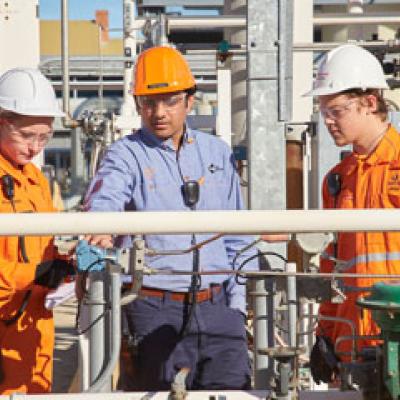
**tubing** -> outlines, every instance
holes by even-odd
[[[106,360],[105,345],[105,320],[104,315],[106,308],[105,290],[104,285],[105,285],[103,272],[92,272],[90,275],[90,283],[88,304],[89,306],[89,326],[91,327],[89,331],[89,345],[90,351],[89,357],[90,385],[93,385],[101,375]],[[88,391],[92,391],[91,386]]]
[[[296,334],[297,330],[297,310],[298,304],[297,295],[296,278],[292,275],[293,276],[288,275],[287,278],[287,294],[288,310],[288,314],[289,346],[293,347],[297,347],[297,338]],[[289,273],[296,273],[296,263],[286,263],[286,271]]]
[[[252,234],[265,233],[320,232],[339,231],[343,232],[380,231],[400,231],[400,210],[394,209],[371,209],[367,210],[281,210],[251,211],[206,211],[184,212],[93,212],[81,213],[77,212],[61,213],[40,213],[0,214],[0,236],[21,235],[29,235],[34,236],[51,235],[110,234],[128,235],[133,234],[165,234],[202,233]]]
[[[222,16],[207,16],[207,18],[201,17],[193,17],[189,16],[181,17],[168,17],[167,21],[169,29],[193,29],[193,27],[200,28],[232,28],[245,27],[247,22],[246,16],[237,16],[235,15],[231,16],[226,15]],[[148,18],[139,18],[134,21],[133,25],[133,29],[142,29]],[[151,21],[153,25],[158,20],[154,18]]]
[[[114,266],[110,266],[111,290],[111,323],[112,329],[108,330],[112,332],[111,339],[111,353],[109,362],[104,370],[88,390],[88,392],[100,392],[105,386],[109,384],[111,376],[119,359],[121,340],[121,320],[120,297],[120,269]]]
[[[400,15],[394,15],[390,16],[384,15],[368,15],[350,16],[347,14],[318,14],[314,16],[313,21],[315,26],[340,25],[353,25],[360,24],[365,25],[369,25],[400,24]]]
[[[61,4],[62,14],[62,56],[63,90],[63,111],[67,114],[67,118],[69,118],[70,110],[69,81],[69,39],[68,35],[69,31],[68,0],[62,0]]]

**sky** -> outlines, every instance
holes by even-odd
[[[122,16],[122,12],[123,0],[68,0],[69,18],[72,19],[83,19],[90,20],[94,19],[96,10],[103,9],[109,10],[109,23],[110,29],[121,29],[121,33],[115,32],[111,32],[111,36],[121,36],[123,23]],[[61,19],[61,0],[39,0],[40,12],[40,19]],[[215,11],[207,10],[183,10],[182,7],[168,7],[167,11],[182,13],[185,15],[197,15],[201,14],[208,15],[216,15]]]
[[[122,19],[122,0],[68,0],[69,17],[70,19],[91,20],[95,18],[95,11],[101,9],[109,9],[109,25],[110,29],[122,29],[123,24]],[[39,0],[40,14],[40,19],[61,19],[61,0]],[[122,30],[121,33],[114,33],[114,35],[121,36],[122,34]]]

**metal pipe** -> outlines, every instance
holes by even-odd
[[[313,20],[314,26],[341,25],[355,25],[359,24],[366,25],[377,25],[396,24],[400,24],[400,15],[390,15],[390,16],[382,14],[378,15],[378,14],[373,15],[373,14],[354,15],[350,16],[347,14],[336,14],[315,14]]]
[[[274,310],[273,303],[273,296],[275,283],[273,280],[259,279],[253,284],[255,294],[256,293],[263,293],[263,296],[256,296],[254,300],[254,352],[254,388],[260,390],[265,388],[268,384],[267,380],[269,375],[271,375],[274,366],[272,360],[271,361],[267,355],[260,354],[259,349],[267,348],[273,346],[273,328],[269,323]]]
[[[293,347],[297,347],[297,301],[296,278],[292,275],[287,277],[287,291],[288,313],[288,317],[289,339],[289,346]],[[296,272],[296,263],[286,263],[286,271],[290,273]]]
[[[36,395],[38,394],[24,394],[14,393],[10,395],[2,395],[0,398],[3,400],[37,400],[41,397],[44,400],[128,400],[143,400],[148,399],[167,400],[171,400],[170,391],[148,392],[123,392],[101,393],[76,393],[58,394],[56,393]],[[209,390],[211,391],[188,391],[190,400],[201,400],[215,398],[227,400],[265,400],[266,398],[270,398],[271,393],[267,390],[223,391]]]
[[[286,0],[279,0],[278,5],[278,42],[277,40],[278,48],[278,117],[279,121],[286,121],[291,118],[290,111],[291,107],[288,106],[292,101],[290,94],[291,82],[286,82],[292,75],[291,71],[292,67],[291,56],[292,58],[292,34],[293,28],[292,7],[293,9],[292,1]]]
[[[111,328],[107,331],[111,333],[111,352],[108,364],[102,373],[89,389],[90,392],[96,392],[103,391],[104,386],[110,384],[111,376],[119,359],[120,348],[121,344],[121,319],[120,296],[120,268],[113,266],[109,266],[111,282]]]
[[[352,362],[357,358],[357,354],[358,352],[356,348],[356,343],[358,340],[362,341],[371,340],[369,341],[376,340],[374,341],[382,340],[382,336],[378,335],[341,335],[343,336],[338,336],[336,339],[334,349],[335,347],[335,354],[339,356],[340,357],[348,356],[352,357],[350,362]],[[346,341],[351,341],[352,343],[352,350],[350,351],[341,351],[337,350],[340,344]]]
[[[329,316],[319,315],[318,320],[330,321],[339,322],[349,325],[351,331],[352,345],[352,349],[350,354],[351,358],[351,361],[354,361],[356,354],[356,329],[354,321],[345,318],[337,317],[333,317]],[[338,342],[337,339],[334,345],[335,347],[335,353],[337,353],[337,344]]]
[[[1,213],[0,236],[18,235],[31,235],[35,236],[54,235],[102,234],[106,233],[123,235],[138,234],[163,234],[198,233],[238,233],[247,234],[270,233],[315,232],[330,232],[400,231],[400,210],[394,209],[362,209],[352,210],[281,210],[219,211],[171,212],[167,211],[153,212],[100,212],[38,213]]]
[[[134,68],[134,61],[136,57],[136,49],[137,41],[136,32],[132,29],[132,25],[135,18],[136,3],[135,0],[123,0],[123,38],[124,54],[123,87],[123,103],[121,107],[121,117],[124,118],[129,119],[130,122],[139,118],[137,114],[133,97],[131,93]],[[132,129],[121,129],[124,134],[129,133]]]
[[[337,47],[348,42],[332,42],[310,43],[305,43],[299,42],[293,44],[294,51],[327,51]],[[399,52],[400,45],[400,41],[397,39],[392,40],[378,41],[357,41],[357,45],[367,48],[384,48],[390,52],[392,51]]]
[[[80,89],[87,90],[91,89],[93,90],[98,89],[98,81],[87,82],[79,81],[77,82],[73,82],[71,86],[74,89]],[[120,81],[104,81],[103,88],[110,90],[123,90],[124,86],[124,82]],[[217,83],[215,80],[196,80],[196,86],[207,87],[207,88],[212,87],[212,88],[216,87]],[[52,84],[55,89],[61,88],[61,83],[53,80]]]
[[[89,351],[90,357],[89,356],[90,385],[92,385],[98,380],[103,368],[105,360],[105,344],[104,335],[105,331],[104,316],[106,302],[104,296],[104,272],[93,272],[90,276],[89,298],[88,303],[90,310],[89,327],[90,325],[89,338],[90,347]]]
[[[201,17],[167,17],[169,29],[189,29],[193,30],[193,28],[226,28],[245,27],[247,22],[246,16],[235,16],[226,15],[222,16],[207,16],[207,18]],[[150,18],[139,18],[134,21],[133,28],[139,30],[143,28],[146,22]],[[151,18],[151,24],[153,25],[157,22],[157,18]]]
[[[149,275],[208,275],[206,276],[215,275],[242,275],[246,277],[286,277],[291,276],[309,278],[354,278],[386,279],[400,280],[400,274],[374,274],[352,273],[343,273],[301,272],[268,271],[249,271],[227,270],[219,270],[195,272],[182,270],[160,270],[148,268],[145,273]],[[250,293],[255,296],[264,296],[268,294],[264,290],[263,290]],[[369,291],[365,287],[364,290]]]
[[[69,32],[68,25],[69,21],[68,8],[68,0],[61,0],[61,7],[62,13],[61,17],[62,21],[61,27],[62,45],[62,61],[63,83],[63,110],[66,114],[68,119],[70,115],[70,109],[69,86]]]
[[[103,67],[102,36],[102,26],[99,22],[97,25],[98,29],[98,44],[99,64],[99,78],[98,95],[100,102],[100,110],[104,110],[103,91]]]

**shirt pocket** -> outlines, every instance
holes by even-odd
[[[181,210],[184,206],[181,185],[177,182],[168,179],[154,178],[156,179],[145,180],[141,185],[141,194],[140,199],[135,198],[135,203],[138,210],[154,211],[161,210]]]
[[[390,167],[387,171],[384,187],[384,192],[387,194],[384,198],[384,203],[382,204],[382,208],[400,208],[400,167],[396,165]]]
[[[230,182],[226,176],[222,171],[217,171],[214,173],[210,173],[206,175],[203,183],[200,187],[200,196],[202,208],[210,210],[223,210],[229,208],[228,201],[231,194],[231,186]]]

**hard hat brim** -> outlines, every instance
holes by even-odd
[[[371,87],[365,88],[356,87],[334,88],[323,87],[315,89],[313,89],[303,94],[302,97],[315,97],[328,95],[339,94],[345,91],[353,89],[376,89],[380,90],[389,89],[389,87],[386,83],[386,85],[371,85]]]

